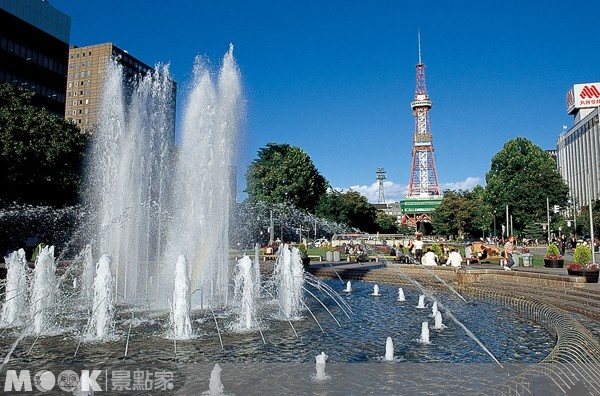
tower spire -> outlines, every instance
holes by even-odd
[[[414,100],[411,105],[415,119],[415,128],[413,136],[413,159],[411,177],[409,184],[408,193],[408,197],[425,197],[440,194],[437,178],[433,153],[432,135],[430,130],[429,115],[429,111],[432,107],[432,103],[427,93],[425,79],[425,66],[422,62],[421,56],[420,33],[419,31],[418,38],[419,62],[416,66],[416,87]]]

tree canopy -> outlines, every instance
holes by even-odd
[[[486,175],[485,200],[492,210],[496,211],[498,217],[505,217],[507,204],[509,208],[509,216],[512,215],[513,229],[522,230],[526,224],[546,222],[546,199],[548,198],[550,205],[566,206],[568,200],[569,188],[559,173],[555,161],[550,154],[539,147],[526,138],[519,137],[507,142],[499,152],[492,158],[490,171]],[[508,223],[511,219],[504,219],[504,224]]]
[[[322,196],[316,211],[317,216],[336,222],[346,224],[351,227],[367,232],[372,233],[376,232],[380,229],[377,223],[377,210],[373,205],[368,202],[367,198],[355,191],[352,190],[342,193],[335,191],[331,191]]]
[[[493,219],[489,209],[483,200],[484,190],[482,186],[477,186],[471,191],[466,191],[462,190],[454,191],[448,190],[444,192],[442,200],[440,204],[434,211],[432,217],[433,226],[437,234],[446,235],[453,235],[460,238],[467,236],[483,236],[489,232],[491,223]]]
[[[0,87],[0,185],[0,204],[5,205],[15,201],[23,204],[64,206],[76,203],[80,179],[81,163],[85,149],[87,136],[80,133],[75,125],[67,121],[59,119],[44,109],[40,109],[30,104],[34,93],[3,83]]]
[[[269,203],[280,203],[291,204],[298,208],[314,213],[321,196],[325,193],[328,187],[328,183],[315,167],[310,157],[299,148],[286,144],[267,143],[266,147],[259,149],[257,158],[249,166],[246,173],[246,190],[250,201],[261,201]]]

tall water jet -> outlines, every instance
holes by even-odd
[[[105,340],[109,336],[112,326],[114,313],[112,275],[110,267],[111,265],[110,259],[106,254],[100,257],[96,270],[93,286],[93,300],[92,313],[88,330],[88,337],[97,340]]]
[[[430,344],[429,335],[429,323],[427,322],[422,322],[422,326],[421,335],[420,339],[418,341],[421,343],[426,344]]]
[[[11,253],[5,259],[7,273],[5,291],[5,301],[2,307],[0,322],[0,327],[7,327],[21,324],[22,315],[27,311],[27,301],[28,295],[26,274],[27,268],[27,263],[24,249],[20,249]]]
[[[394,348],[393,341],[391,337],[387,337],[386,341],[385,358],[386,361],[394,361]]]
[[[129,86],[124,82],[122,66],[110,60],[107,66],[99,109],[98,120],[94,134],[88,174],[86,203],[95,216],[93,229],[100,255],[105,254],[110,255],[116,299],[130,303],[144,302],[158,295],[155,290],[149,290],[149,278],[154,272],[163,242],[167,208],[167,180],[171,180],[169,158],[174,139],[174,112],[172,102],[173,82],[167,67],[158,66],[155,72],[140,77]],[[165,302],[164,290],[170,290],[170,285],[161,284],[161,296]],[[174,271],[171,266],[171,279]]]
[[[255,294],[256,288],[254,284],[254,275],[252,271],[252,260],[246,255],[237,261],[236,272],[234,279],[234,299],[239,305],[239,312],[237,324],[234,324],[234,328],[238,330],[248,330],[257,327]]]
[[[54,246],[45,246],[39,253],[35,265],[30,305],[30,311],[33,322],[33,333],[38,335],[48,331],[53,322],[54,309],[59,299],[56,274],[56,267],[54,255]]]
[[[194,67],[194,78],[184,111],[181,142],[176,169],[173,222],[169,232],[165,262],[170,263],[178,254],[183,254],[189,259],[193,306],[209,307],[227,304],[229,284],[228,236],[230,205],[233,194],[229,181],[235,164],[233,160],[239,124],[243,111],[241,80],[239,71],[233,57],[232,45],[223,60],[216,84],[201,58],[197,58]],[[165,267],[164,278],[168,278],[171,271]]]
[[[189,284],[188,267],[187,262],[184,256],[180,255],[176,264],[175,273],[175,279],[172,298],[172,304],[170,318],[171,324],[171,328],[173,332],[173,338],[178,339],[186,339],[190,338],[192,334],[192,330],[190,318],[191,302],[191,298]]]
[[[282,319],[290,319],[298,317],[302,309],[303,303],[303,296],[302,289],[304,285],[304,271],[299,251],[295,246],[290,250],[286,244],[279,248],[273,274],[273,278],[277,287],[277,296],[279,303],[279,314]]]
[[[232,191],[228,180],[234,167],[234,145],[243,108],[240,77],[231,47],[225,56],[216,83],[200,57],[196,60],[193,79],[184,111],[180,144],[175,157],[174,152],[175,121],[173,100],[174,84],[167,66],[157,65],[156,71],[135,79],[134,84],[124,85],[122,67],[111,61],[107,67],[96,128],[94,135],[87,184],[86,204],[95,216],[92,226],[96,245],[94,251],[111,256],[115,295],[119,301],[136,304],[150,302],[166,305],[174,282],[176,259],[182,254],[189,260],[192,301],[204,306],[226,305],[229,284],[227,235]]]

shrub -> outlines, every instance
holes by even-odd
[[[555,243],[551,243],[547,248],[546,253],[546,258],[551,259],[558,259],[562,258],[562,257],[558,248]]]
[[[589,267],[592,261],[592,253],[590,247],[585,245],[580,245],[576,247],[574,254],[574,262],[581,267]]]

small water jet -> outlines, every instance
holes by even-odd
[[[315,357],[316,365],[316,373],[314,377],[313,378],[318,381],[322,381],[326,380],[330,378],[325,372],[325,368],[326,362],[328,358],[328,355],[323,352],[320,353],[322,354],[320,354]]]
[[[256,288],[254,282],[254,275],[252,269],[253,264],[251,259],[246,255],[237,261],[236,272],[234,276],[234,299],[239,305],[239,312],[237,322],[233,325],[234,329],[241,330],[248,330],[256,328],[258,324],[256,317],[256,300],[255,296]]]
[[[110,269],[110,259],[107,255],[103,255],[100,259],[96,268],[96,274],[93,285],[93,309],[88,330],[88,337],[97,340],[104,340],[108,337],[113,321],[114,310],[113,299],[113,292],[112,275]]]
[[[287,244],[279,246],[273,274],[273,280],[277,288],[277,297],[279,305],[279,315],[281,319],[291,319],[298,318],[304,306],[302,290],[305,282],[303,266],[299,251],[295,246],[290,250]]]
[[[221,381],[221,374],[222,370],[219,364],[216,363],[211,372],[209,384],[209,389],[207,392],[203,392],[203,395],[212,396],[216,396],[224,394],[224,387]]]
[[[401,302],[406,300],[404,293],[403,288],[400,287],[398,290],[398,296],[397,301],[399,301]]]
[[[436,317],[436,316],[438,312],[438,304],[436,300],[434,300],[432,306],[432,312],[431,317]]]
[[[0,327],[8,327],[21,324],[23,314],[27,309],[27,299],[28,295],[26,274],[27,268],[27,263],[24,249],[20,249],[11,253],[5,259],[7,273],[5,291],[5,301],[2,307],[0,319]]]
[[[416,308],[421,309],[427,308],[426,307],[424,302],[425,300],[425,296],[426,295],[423,294],[419,295],[419,299],[418,304]]]
[[[442,321],[442,316],[441,312],[437,311],[435,316],[434,329],[439,330],[446,328]]]
[[[350,281],[347,281],[345,289],[343,291],[347,293],[352,292],[352,288],[351,283]]]
[[[379,287],[376,283],[373,287],[373,293],[370,295],[375,296],[380,296]]]
[[[35,266],[33,280],[30,310],[33,326],[32,330],[34,334],[39,335],[50,331],[50,325],[52,327],[55,313],[54,309],[59,297],[57,288],[58,282],[56,276],[56,267],[54,255],[54,246],[49,247],[45,246],[39,253]]]
[[[175,277],[175,282],[173,290],[173,297],[170,317],[173,334],[173,339],[189,339],[192,335],[192,330],[190,318],[191,304],[191,298],[189,286],[189,274],[187,261],[183,255],[180,255],[176,264]]]
[[[393,342],[391,337],[387,337],[386,341],[385,356],[385,361],[394,361],[394,347]]]
[[[429,333],[429,323],[427,322],[422,322],[421,336],[418,341],[419,342],[423,344],[430,344]]]

